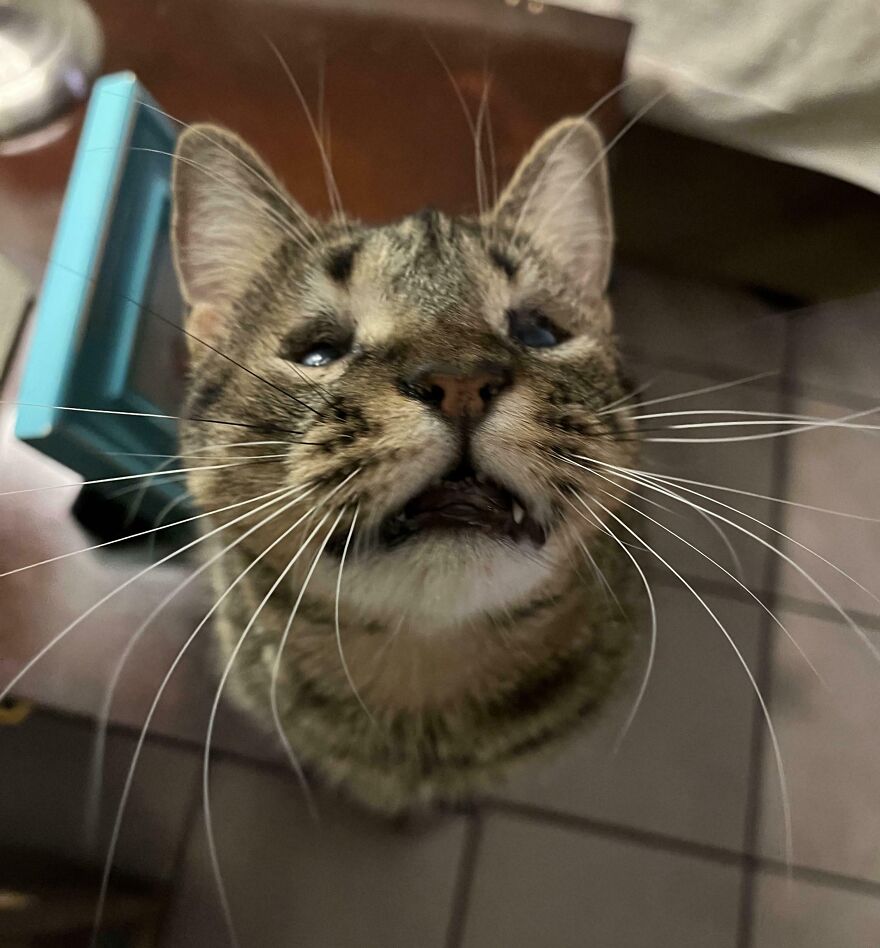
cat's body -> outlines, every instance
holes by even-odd
[[[175,184],[175,250],[190,314],[192,373],[182,441],[185,454],[256,460],[209,467],[190,476],[190,491],[207,511],[253,501],[258,511],[212,538],[218,638],[230,670],[230,688],[243,704],[281,732],[298,760],[371,807],[391,811],[466,795],[515,761],[569,731],[606,696],[626,656],[631,631],[602,583],[625,595],[627,550],[605,529],[623,493],[572,463],[629,464],[636,453],[626,410],[604,411],[629,395],[618,366],[605,290],[610,262],[611,228],[601,142],[590,124],[576,119],[556,126],[538,143],[492,212],[479,219],[449,217],[429,210],[384,228],[312,221],[290,202],[255,156],[234,137],[210,127],[194,127],[181,138]],[[238,507],[210,518],[213,528],[243,514]],[[236,421],[225,430],[196,418]]]

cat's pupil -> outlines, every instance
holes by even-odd
[[[523,345],[532,348],[544,348],[556,346],[569,337],[566,333],[551,322],[539,309],[526,309],[524,310],[509,310],[507,316],[510,335]]]
[[[328,364],[340,358],[342,354],[340,347],[329,343],[323,343],[315,346],[303,354],[298,361],[302,364],[311,367],[320,367]]]

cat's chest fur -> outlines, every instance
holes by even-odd
[[[568,734],[600,705],[625,666],[633,646],[633,616],[624,616],[601,583],[579,571],[565,577],[557,589],[538,596],[518,609],[436,633],[381,621],[356,621],[342,611],[337,638],[335,603],[319,596],[301,597],[295,581],[265,597],[277,575],[272,569],[254,569],[220,608],[216,629],[223,665],[241,642],[229,683],[235,700],[271,728],[273,721],[270,697],[276,665],[278,710],[286,733],[302,764],[325,782],[338,785],[363,804],[390,814],[439,802],[457,802],[505,775],[513,764]],[[599,544],[597,566],[625,599],[632,576],[625,563]],[[248,566],[248,556],[232,553],[213,572],[218,596]],[[298,598],[299,605],[278,662],[279,646]],[[265,598],[266,602],[244,640],[241,634]]]

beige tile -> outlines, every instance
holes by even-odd
[[[783,317],[771,307],[746,290],[721,286],[630,264],[617,264],[612,294],[617,328],[626,351],[657,364],[672,359],[742,369],[742,374],[780,368],[784,341]]]
[[[727,585],[735,594],[742,594],[730,572],[754,588],[762,588],[768,557],[772,555],[768,548],[747,535],[746,529],[768,541],[773,535],[761,525],[771,517],[773,504],[766,500],[689,484],[668,487],[684,499],[678,500],[655,489],[642,488],[641,492],[648,502],[643,513],[664,525],[665,529],[638,515],[631,524],[678,572],[709,578]],[[640,467],[646,471],[769,496],[774,494],[774,443],[769,439],[730,443],[682,443],[649,439],[730,437],[746,433],[743,427],[663,430],[649,430],[660,426],[738,420],[739,415],[690,415],[642,420],[646,440]],[[779,403],[778,380],[765,380],[764,385],[745,385],[702,395],[646,405],[638,411],[645,415],[682,411],[776,411]],[[652,383],[643,396],[645,402],[718,384],[716,378],[650,369],[640,365],[637,374],[640,380]],[[716,530],[707,521],[707,517],[687,505],[687,501],[713,511]],[[717,530],[725,535],[739,558],[737,564]],[[673,533],[679,534],[703,554],[674,537]],[[733,512],[733,507],[756,519],[752,521]],[[745,530],[735,528],[720,517],[740,524]],[[647,558],[659,569],[667,569],[652,557]],[[715,498],[727,507],[710,502],[705,495]],[[658,503],[670,508],[668,512],[657,508]]]
[[[641,668],[634,668],[624,688],[594,722],[587,722],[578,736],[547,760],[533,761],[501,793],[504,798],[709,844],[740,850],[743,840],[754,695],[743,669],[719,628],[688,592],[655,587],[658,612],[658,645],[654,669],[641,707],[618,753],[614,747],[633,705],[634,694],[641,677]],[[757,608],[712,597],[708,602],[741,649],[749,665],[754,668],[758,649],[760,616]]]
[[[880,882],[880,741],[877,736],[880,719],[880,664],[846,626],[788,613],[782,617],[788,629],[826,682],[827,688],[819,683],[797,650],[779,635],[775,638],[771,710],[779,738],[788,785],[793,824],[794,859],[795,863]],[[760,843],[762,852],[782,859],[784,838],[779,786],[769,746],[765,751]],[[871,632],[871,642],[880,650],[880,632]]]
[[[737,867],[536,823],[495,816],[488,818],[477,859],[476,872],[465,925],[464,948],[584,948],[585,944],[605,948],[731,948],[735,945],[740,872]]]
[[[767,873],[759,873],[756,880],[752,948],[874,948],[880,941],[880,896],[854,892],[802,880],[790,880],[786,877]]]
[[[880,396],[880,291],[855,298],[830,302],[814,307],[792,321],[792,336],[794,343],[794,375],[802,384],[825,387],[876,401]]]
[[[293,776],[255,771],[227,762],[216,765],[212,778],[212,811],[223,874],[241,944],[253,948],[303,945],[312,948],[354,946],[401,948],[443,946],[463,842],[464,819],[452,816],[431,827],[405,832],[324,799],[319,800],[321,820],[316,825],[309,816]],[[227,944],[201,819],[193,831],[183,878],[176,893],[164,948],[189,948]]]
[[[116,809],[136,742],[130,736],[112,735],[108,741],[98,844],[93,847],[86,839],[87,785],[95,730],[87,724],[36,713],[19,726],[0,729],[0,847],[21,848],[45,854],[48,859],[62,858],[97,866],[102,866]],[[186,826],[197,782],[198,756],[180,749],[146,743],[143,750],[124,817],[114,868],[153,879],[169,879]]]
[[[810,574],[832,599],[847,609],[855,609],[880,617],[880,586],[880,524],[829,515],[791,506],[786,508],[783,529],[794,541],[784,544],[784,551]],[[880,432],[826,428],[792,436],[788,439],[789,459],[786,498],[801,504],[823,507],[868,517],[880,518],[880,495],[876,489],[880,472]],[[827,605],[827,597],[794,568],[784,567],[780,587],[789,594]],[[845,417],[853,409],[800,399],[794,412],[830,419]],[[834,565],[836,569],[796,544],[809,548]],[[871,415],[862,421],[876,425],[877,417]],[[837,570],[846,572],[853,579],[848,579]]]

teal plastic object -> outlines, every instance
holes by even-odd
[[[90,480],[136,475],[174,466],[174,462],[144,455],[173,455],[177,450],[174,418],[180,411],[185,361],[181,324],[183,308],[170,260],[169,238],[171,157],[177,135],[173,124],[161,113],[132,73],[119,73],[100,78],[93,89],[37,306],[36,322],[20,392],[16,434],[21,439]],[[139,515],[150,519],[184,495],[177,478],[160,477],[95,485],[107,498],[137,495]]]

